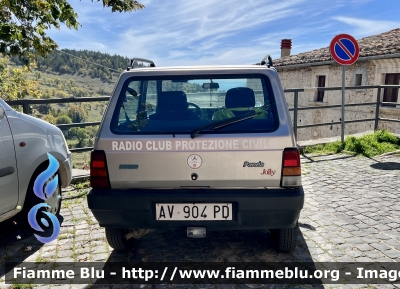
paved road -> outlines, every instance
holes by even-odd
[[[87,207],[84,190],[65,193],[64,205],[61,212],[62,218],[62,228],[58,241],[43,245],[37,242],[23,222],[18,220],[17,225],[11,220],[0,225],[1,238],[0,243],[0,262],[9,261],[139,261],[147,262],[158,261],[212,262],[305,261],[324,262],[328,261],[383,262],[400,262],[400,155],[390,155],[371,159],[362,157],[343,155],[332,155],[328,156],[306,156],[302,158],[303,170],[303,182],[306,194],[306,203],[300,219],[301,233],[299,237],[299,245],[292,254],[278,254],[273,250],[269,232],[264,230],[252,231],[209,232],[206,239],[188,239],[183,231],[156,231],[137,240],[132,250],[128,253],[113,252],[106,244],[103,230],[97,224]],[[238,285],[237,288],[253,288],[264,287],[259,285]],[[398,288],[389,285],[375,285],[376,288]],[[342,288],[363,288],[368,286],[348,285]],[[200,285],[193,288],[217,288],[217,286]],[[325,288],[337,288],[342,286],[325,284]],[[219,288],[233,288],[229,285],[220,285]],[[284,285],[265,288],[287,288]],[[4,275],[4,269],[0,269],[0,277]],[[85,285],[73,285],[78,289]],[[3,281],[0,286],[7,288]],[[181,285],[176,287],[187,288]]]

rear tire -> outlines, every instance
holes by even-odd
[[[129,247],[125,238],[125,236],[128,232],[128,230],[117,228],[105,228],[105,232],[107,241],[110,246],[116,250],[128,250]]]
[[[298,235],[299,231],[299,227],[298,222],[296,222],[296,226],[292,228],[270,230],[272,236],[276,247],[277,251],[282,252],[291,252],[296,248],[297,244]]]

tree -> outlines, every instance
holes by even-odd
[[[89,137],[89,136],[85,129],[83,128],[74,127],[70,129],[69,130],[69,134],[71,137],[75,137],[77,138],[79,142],[78,141],[77,147],[81,147],[85,146]]]
[[[70,117],[73,122],[73,123],[77,123],[84,122],[87,118],[88,117],[86,111],[81,107],[77,105],[70,105],[70,106],[67,111],[67,115]]]
[[[69,116],[65,115],[60,115],[62,116],[58,116],[56,120],[56,124],[71,124],[72,122],[71,118]]]
[[[8,67],[8,59],[0,58],[0,98],[7,101],[20,99],[29,96],[36,98],[39,98],[41,95],[41,91],[39,87],[39,83],[37,81],[28,79],[29,71],[27,67],[21,68],[14,68]]]
[[[26,65],[31,59],[37,59],[37,55],[44,56],[57,48],[57,43],[45,33],[52,28],[60,29],[60,24],[63,23],[69,28],[73,28],[77,30],[80,24],[77,20],[78,16],[67,0],[1,0],[0,11],[0,52],[4,55],[15,55],[20,56]],[[145,6],[134,0],[102,0],[104,7],[111,7],[112,12],[129,12],[143,9]]]
[[[56,124],[56,119],[53,115],[49,114],[44,116],[43,117],[42,119],[52,124]]]
[[[50,110],[51,112],[51,108],[50,104],[38,104],[40,105],[36,105],[36,107],[37,111],[41,114],[49,114]]]
[[[77,137],[79,141],[78,145],[81,147],[85,146],[87,141],[89,137],[89,136],[84,128],[78,128],[77,132],[76,133],[76,137]]]

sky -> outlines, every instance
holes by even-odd
[[[219,65],[253,64],[260,61],[269,53],[273,59],[280,58],[280,39],[292,39],[292,55],[328,46],[334,36],[341,33],[350,34],[357,39],[388,31],[400,27],[400,0],[147,0],[137,1],[147,6],[142,10],[129,13],[112,13],[110,8],[103,8],[102,2],[83,0],[68,0],[78,15],[78,20],[82,26],[77,30],[69,29],[64,26],[49,31],[49,35],[58,43],[60,49],[65,48],[81,50],[86,49],[125,56],[129,58],[136,57],[151,59],[158,66]]]

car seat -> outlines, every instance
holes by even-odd
[[[191,114],[188,110],[188,105],[187,98],[186,94],[182,91],[168,91],[166,92],[162,92],[158,97],[156,111],[156,113],[149,116],[149,120],[186,120],[190,118]]]
[[[264,111],[259,108],[255,108],[255,95],[253,90],[249,88],[245,87],[237,87],[230,89],[226,92],[225,101],[225,108],[215,112],[212,119],[215,120],[221,120],[239,116],[249,113],[249,111],[254,110],[257,112],[259,111],[262,113],[254,118],[266,118]]]

